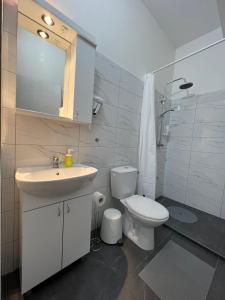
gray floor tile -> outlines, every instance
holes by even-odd
[[[213,281],[210,288],[207,298],[207,300],[224,300],[225,298],[225,260],[219,258],[218,263],[214,277]]]
[[[182,247],[170,240],[164,247],[144,269],[140,274],[140,276],[153,291],[163,300],[205,300],[214,274],[215,269],[186,250]]]

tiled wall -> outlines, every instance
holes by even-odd
[[[167,147],[167,158],[165,171],[163,195],[178,201],[220,217],[225,218],[225,197],[224,193],[225,181],[225,90],[178,100],[171,102],[175,109],[179,103],[181,110],[170,114],[170,138]]]
[[[15,114],[16,92],[16,44],[17,22],[17,0],[3,0],[3,32],[1,65],[2,71],[2,76],[1,81],[2,85],[1,106],[1,137],[1,151],[2,155],[1,160],[1,170],[2,178],[1,191],[2,195],[1,200],[2,236],[1,235],[2,265],[2,274],[12,271],[15,264],[17,264],[17,252],[18,246],[16,240],[17,240],[15,227],[16,221],[15,215],[16,209],[14,183],[15,157]]]
[[[8,58],[8,49],[11,56],[3,78],[4,82],[3,121],[2,135],[3,139],[2,149],[3,153],[2,209],[2,269],[2,273],[7,274],[18,267],[18,222],[19,216],[18,193],[15,183],[14,176],[16,168],[20,167],[51,164],[53,155],[58,155],[61,159],[69,147],[75,149],[74,161],[96,166],[100,170],[94,182],[95,189],[105,194],[108,199],[104,209],[113,205],[110,190],[109,171],[112,167],[127,164],[137,166],[137,153],[139,137],[139,126],[143,86],[142,82],[98,53],[96,59],[95,94],[102,97],[105,102],[98,115],[94,117],[92,126],[77,125],[72,123],[19,115],[15,116],[15,66],[12,61],[16,62],[16,30],[10,37],[6,35],[6,46],[4,60]]]

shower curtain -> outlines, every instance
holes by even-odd
[[[139,167],[138,190],[138,194],[143,195],[152,199],[155,200],[156,180],[156,144],[155,121],[155,114],[154,79],[154,75],[150,73],[145,75],[144,82],[144,87],[142,108],[141,117],[140,133],[139,152]]]

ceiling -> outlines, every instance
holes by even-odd
[[[151,13],[156,19],[161,26],[161,27],[167,34],[176,47],[178,47],[187,43],[221,26],[218,11],[217,4],[217,0],[143,0]]]

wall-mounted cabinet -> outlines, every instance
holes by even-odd
[[[81,123],[92,123],[92,110],[94,81],[95,59],[96,45],[87,38],[81,35],[77,29],[63,21],[52,13],[36,3],[36,1],[26,0],[19,0],[17,47],[17,94],[16,105],[18,113],[23,113],[52,118],[62,118]],[[53,23],[50,25],[46,24],[43,16],[49,16]]]

